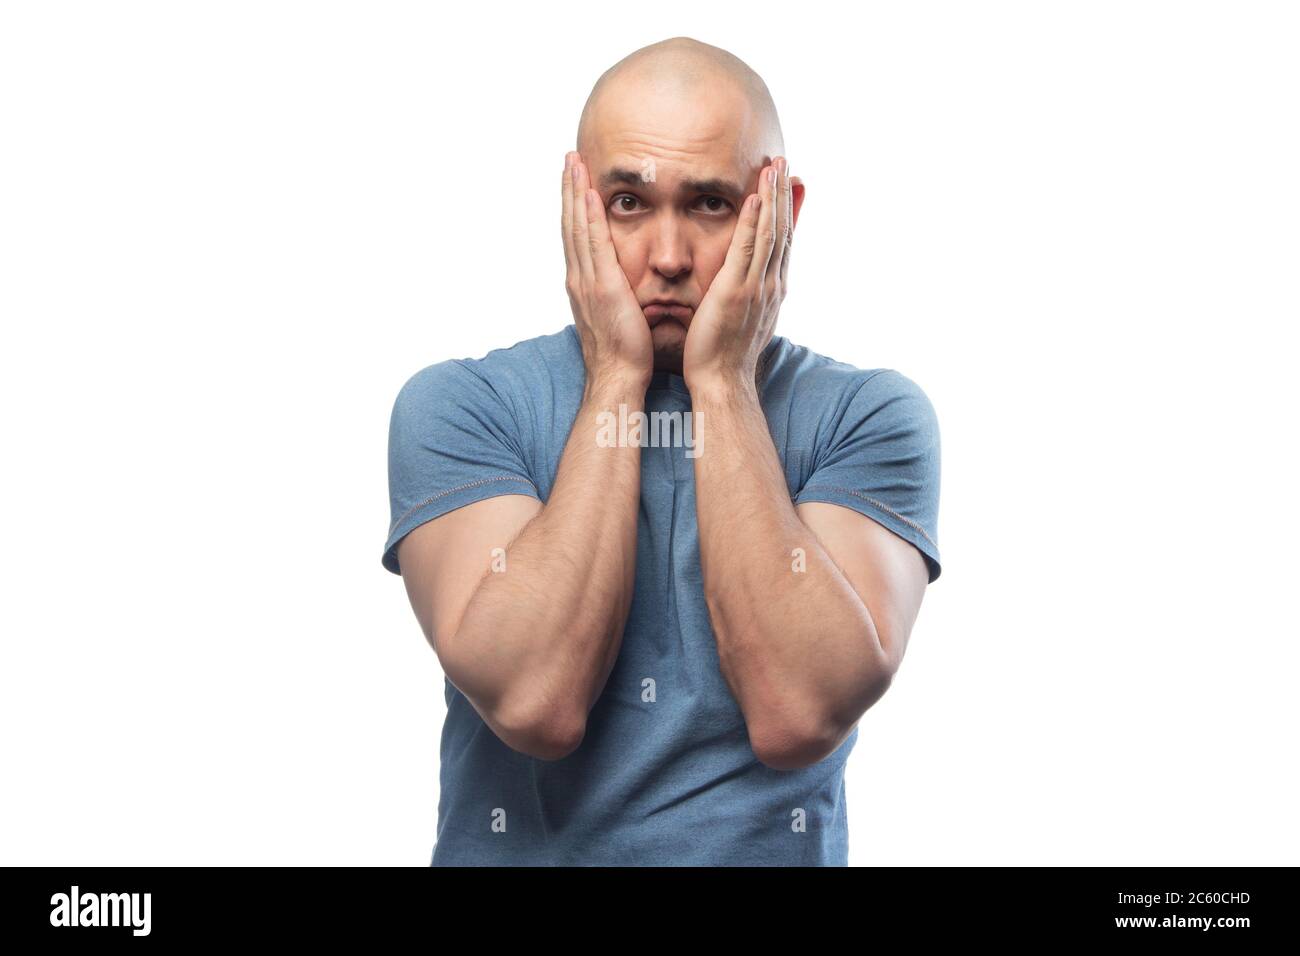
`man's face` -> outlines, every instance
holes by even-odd
[[[745,196],[757,190],[759,172],[772,157],[764,154],[757,122],[743,97],[722,86],[714,96],[685,100],[668,92],[651,92],[633,83],[604,92],[591,121],[590,133],[578,147],[604,204],[618,260],[651,328],[656,369],[680,372],[682,352],[692,317],[725,259]],[[672,300],[686,308],[655,308],[654,300]]]

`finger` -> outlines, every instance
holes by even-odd
[[[789,237],[789,172],[788,161],[784,156],[775,161],[778,169],[776,197],[776,222],[773,253],[764,278],[773,286],[779,280]]]
[[[591,257],[586,203],[582,198],[585,194],[587,187],[586,169],[579,156],[575,157],[573,191],[573,226],[572,230],[575,253],[579,270],[584,282],[591,283],[594,278],[594,268]]]
[[[611,270],[620,270],[617,254],[613,245],[601,197],[596,190],[589,188],[585,191],[587,210],[589,242],[596,277],[616,278]]]
[[[753,256],[749,264],[747,279],[748,283],[757,283],[762,281],[772,255],[775,237],[776,192],[777,188],[774,175],[769,182],[769,176],[775,172],[775,167],[770,165],[764,169],[760,178],[759,195],[762,201],[755,235]]]
[[[760,206],[760,197],[757,193],[748,195],[741,206],[736,226],[722,267],[719,272],[719,276],[725,276],[729,282],[739,285],[745,282],[754,248],[755,236]],[[763,175],[760,171],[760,182]]]
[[[799,177],[789,177],[789,186],[787,194],[788,222],[784,251],[780,267],[779,280],[783,291],[786,287],[788,268],[792,252],[794,226],[793,209],[793,187],[801,182]]]
[[[720,273],[726,276],[731,283],[738,285],[745,283],[755,249],[756,233],[761,207],[761,193],[764,171],[760,169],[759,178],[759,188],[760,192],[749,194],[741,207],[736,226]]]
[[[571,169],[574,153],[566,153],[564,170],[562,174],[562,236],[567,268],[576,271],[577,263],[573,244],[572,221],[573,194]]]

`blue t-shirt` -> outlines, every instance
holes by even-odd
[[[532,758],[502,743],[452,683],[445,679],[447,714],[441,739],[440,796],[432,865],[847,865],[848,847],[844,769],[857,729],[826,759],[800,770],[777,771],[759,762],[751,748],[742,713],[723,676],[705,599],[700,562],[692,449],[679,441],[677,447],[642,446],[635,591],[616,664],[588,719],[585,737],[575,752],[555,762]],[[446,360],[419,370],[401,387],[392,410],[389,451],[391,523],[381,562],[398,575],[397,544],[413,528],[457,508],[500,494],[526,494],[547,502],[584,387],[585,369],[576,327],[493,350],[481,359]],[[936,416],[923,390],[896,370],[860,370],[774,336],[765,350],[760,399],[793,502],[827,501],[865,514],[921,550],[932,582],[940,573],[937,529],[941,449]],[[690,410],[690,396],[681,375],[656,371],[647,393],[645,413]]]

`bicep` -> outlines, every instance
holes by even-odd
[[[533,496],[509,494],[496,496],[469,504],[425,523],[409,532],[398,545],[398,562],[412,608],[429,643],[438,652],[438,641],[454,634],[477,587],[509,544],[544,506]]]
[[[893,672],[900,666],[912,628],[917,617],[929,574],[924,558],[916,547],[867,516],[847,507],[823,502],[806,502],[796,506],[796,514],[812,532],[870,612]]]

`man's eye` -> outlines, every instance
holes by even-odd
[[[627,213],[634,212],[639,201],[636,197],[630,194],[619,194],[612,199],[610,205],[616,212]],[[707,211],[715,215],[728,211],[731,207],[728,201],[718,196],[703,196],[698,202],[712,205],[705,206]]]

